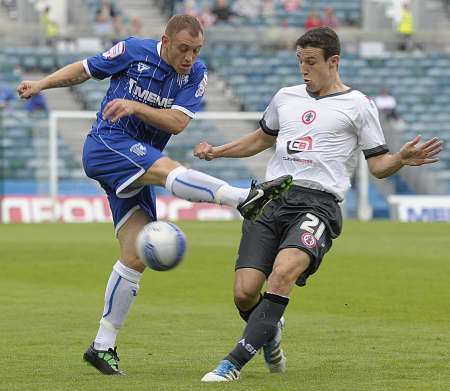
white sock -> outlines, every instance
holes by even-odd
[[[214,177],[195,170],[180,166],[170,172],[166,180],[166,189],[176,196],[194,202],[206,202],[226,205],[235,207],[245,200],[249,193],[249,189],[244,189],[230,186],[224,181]]]
[[[100,326],[94,342],[94,348],[98,350],[107,350],[110,348],[114,348],[117,335],[135,299],[139,290],[139,280],[143,274],[130,268],[117,261],[114,266],[108,281],[105,293],[105,303],[102,317],[100,321]]]

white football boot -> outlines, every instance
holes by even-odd
[[[285,319],[282,315],[278,324],[277,331],[273,339],[269,341],[263,345],[263,353],[266,364],[268,368],[271,373],[276,373],[285,372],[286,368],[286,358],[281,347],[281,342],[282,330],[285,324]]]
[[[201,380],[203,382],[223,382],[239,380],[240,376],[240,372],[235,366],[235,365],[228,360],[222,360],[219,364],[216,369],[209,373],[205,374]]]

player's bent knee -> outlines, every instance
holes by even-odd
[[[122,263],[126,266],[141,273],[145,270],[145,266],[144,265],[137,256],[132,256],[126,257],[128,256],[122,256],[121,263]]]
[[[234,290],[234,301],[236,306],[241,309],[246,309],[249,307],[253,306],[255,301],[259,298],[260,294],[259,290],[255,291],[248,289],[247,290],[244,286]]]
[[[280,257],[275,263],[271,274],[268,280],[268,292],[279,294],[286,294],[295,283],[300,275],[307,269],[310,263],[310,256],[302,251],[295,249],[287,249],[285,250],[293,250],[285,257]]]
[[[150,221],[149,217],[142,209],[137,209],[128,219],[125,223],[119,230],[117,234],[117,237],[119,241],[120,249],[120,260],[124,265],[137,271],[141,272],[146,268],[140,260],[139,260],[135,244],[137,236],[142,228]]]
[[[146,185],[150,184],[162,186],[165,186],[166,180],[169,173],[182,164],[168,157],[164,156],[156,161],[142,176],[135,181],[135,185]]]

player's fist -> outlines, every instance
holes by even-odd
[[[214,159],[213,148],[210,144],[205,141],[203,141],[196,146],[194,150],[194,156],[199,157],[197,158],[205,160],[209,161]]]
[[[41,89],[40,85],[38,81],[32,81],[26,80],[21,82],[17,88],[17,92],[20,98],[23,99],[28,99],[34,95],[38,94],[41,90]]]
[[[107,104],[103,111],[103,118],[112,122],[115,122],[124,117],[132,115],[135,113],[135,102],[130,100],[122,99],[114,99]]]

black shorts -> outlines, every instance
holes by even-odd
[[[342,219],[341,208],[333,195],[322,191],[304,188],[299,186],[292,186],[283,196],[276,200],[271,201],[265,208],[262,215],[254,222],[245,219],[242,228],[242,235],[235,269],[246,268],[253,268],[261,271],[268,277],[271,273],[276,256],[281,249],[288,248],[298,248],[310,255],[311,261],[309,267],[297,280],[297,285],[304,286],[308,277],[318,269],[324,255],[332,247],[332,239],[337,238],[341,232],[342,226]]]

